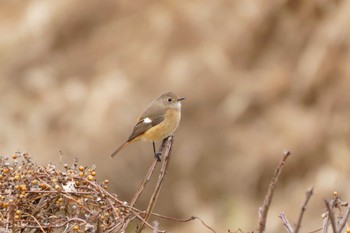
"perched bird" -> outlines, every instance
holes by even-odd
[[[134,142],[139,141],[152,141],[153,145],[154,154],[158,161],[160,161],[160,153],[156,153],[155,145],[155,141],[162,140],[171,135],[172,135],[177,128],[179,124],[181,116],[181,101],[186,99],[178,96],[171,92],[165,92],[153,101],[141,115],[138,119],[136,124],[132,132],[127,141],[123,144],[111,154],[112,158],[119,152],[128,145]]]

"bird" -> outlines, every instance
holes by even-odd
[[[181,117],[181,102],[186,98],[177,96],[177,95],[170,91],[163,93],[151,102],[147,108],[143,112],[137,120],[137,122],[127,140],[111,154],[112,158],[116,156],[120,151],[130,144],[139,141],[151,141],[153,144],[153,149],[155,157],[157,161],[161,161],[160,156],[160,152],[156,153],[155,145],[155,141],[163,140],[169,136],[173,135],[173,134],[178,127]]]

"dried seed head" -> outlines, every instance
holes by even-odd
[[[27,188],[25,184],[23,185],[21,185],[21,191],[27,191]]]

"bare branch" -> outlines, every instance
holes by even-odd
[[[338,233],[341,233],[347,222],[349,218],[350,214],[350,206],[348,206],[347,210],[340,223],[339,222],[339,226]]]
[[[284,227],[288,233],[293,233],[294,231],[291,225],[286,217],[284,213],[280,213],[279,216],[283,223]]]
[[[153,210],[159,195],[163,182],[165,175],[166,175],[170,159],[170,156],[173,143],[173,136],[170,136],[163,140],[161,153],[164,154],[164,157],[161,169],[155,189],[153,193],[149,204],[145,214],[144,220],[147,222],[149,219]],[[137,233],[141,233],[145,226],[144,221],[139,227],[137,230]]]
[[[179,219],[166,216],[155,213],[152,213],[152,215],[163,218],[164,219],[166,219],[178,222],[187,222],[192,221],[196,219],[200,221],[204,226],[213,232],[216,233],[216,232],[213,228],[209,226],[200,218],[196,216],[191,216],[190,218],[186,219]]]
[[[334,213],[332,208],[330,204],[326,199],[325,202],[327,208],[329,219],[330,220],[333,232],[333,233],[337,233],[338,232],[337,229],[335,219]]]
[[[322,228],[322,233],[327,233],[328,231],[329,219],[329,215],[327,214],[324,218]]]
[[[307,190],[306,195],[304,201],[301,207],[300,213],[298,219],[295,229],[294,233],[298,233],[301,226],[301,224],[304,212],[305,212],[307,204],[313,194],[313,187],[311,187]]]
[[[286,161],[290,154],[291,154],[289,150],[285,150],[284,153],[283,157],[275,170],[274,175],[270,183],[269,188],[265,197],[263,205],[259,210],[259,227],[258,231],[259,233],[263,233],[265,229],[269,209],[272,199],[274,191],[275,188],[283,167],[284,166]]]
[[[134,206],[136,202],[142,193],[145,187],[149,181],[154,171],[156,166],[158,163],[156,159],[154,159],[152,164],[149,169],[145,178],[141,184],[138,190],[133,197],[130,203],[131,206]]]

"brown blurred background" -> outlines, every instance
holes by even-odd
[[[139,143],[125,149],[118,158],[111,160],[109,154],[127,138],[138,116],[152,99],[164,91],[170,90],[187,98],[183,105],[183,118],[175,138],[175,145],[169,171],[156,208],[156,212],[180,218],[196,215],[219,232],[241,229],[245,231],[257,229],[258,212],[274,169],[281,157],[284,148],[289,148],[293,153],[281,177],[269,215],[267,232],[283,232],[283,226],[276,215],[284,211],[291,222],[295,222],[307,187],[314,186],[315,192],[305,215],[302,231],[308,232],[321,227],[323,202],[335,190],[346,200],[350,200],[349,182],[350,142],[350,62],[349,45],[350,1],[338,0],[291,1],[286,0],[178,1],[78,1],[66,0],[54,1],[36,0],[24,1],[0,0],[0,101],[0,155],[10,155],[19,149],[30,153],[38,163],[44,165],[49,162],[56,164],[71,163],[75,155],[82,165],[97,164],[98,179],[110,179],[110,192],[117,193],[128,202],[140,183],[153,159],[151,143]],[[175,232],[210,232],[198,222],[180,224],[161,220],[160,228]],[[149,197],[147,192],[137,205],[143,209]]]

